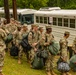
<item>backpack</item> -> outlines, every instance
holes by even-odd
[[[13,40],[13,35],[12,34],[8,34],[5,40],[5,43],[8,43]]]
[[[51,45],[48,46],[49,52],[54,55],[57,55],[60,49],[60,47],[59,43],[58,43],[54,40],[53,40]]]
[[[38,57],[37,54],[34,56],[33,62],[30,64],[32,64],[32,68],[35,69],[42,69],[44,67],[44,63],[43,58]]]
[[[31,50],[32,47],[31,46],[28,41],[28,37],[29,33],[24,37],[23,36],[22,42],[21,40],[20,44],[24,49],[25,50]],[[34,33],[32,32],[31,32],[32,34]]]
[[[62,62],[58,63],[57,67],[60,72],[68,72],[70,69],[69,64],[66,62]]]
[[[19,50],[17,46],[13,45],[12,46],[10,50],[10,55],[13,56],[18,56]]]
[[[48,58],[48,51],[44,49],[45,50],[38,50],[37,52],[37,56],[45,59]]]
[[[70,59],[69,64],[72,69],[76,72],[76,55],[73,55]]]

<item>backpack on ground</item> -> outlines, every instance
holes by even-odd
[[[69,64],[66,62],[61,62],[57,64],[57,67],[60,72],[68,72],[70,69]]]
[[[73,70],[74,71],[76,72],[76,55],[73,55],[70,59],[69,64],[70,66]]]
[[[32,64],[32,68],[37,69],[42,69],[44,66],[43,58],[38,57],[37,54],[34,56],[33,62],[30,64]]]
[[[19,50],[17,46],[13,45],[12,46],[10,50],[10,55],[13,56],[18,56]]]

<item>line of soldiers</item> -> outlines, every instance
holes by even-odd
[[[35,54],[39,47],[40,47],[42,51],[44,48],[48,51],[48,57],[45,62],[46,71],[47,75],[57,75],[54,71],[54,63],[53,65],[54,61],[55,55],[51,54],[48,49],[48,46],[51,45],[52,41],[55,40],[53,34],[52,35],[52,30],[51,26],[47,25],[49,26],[46,26],[46,30],[44,33],[43,27],[40,27],[36,24],[31,25],[31,29],[29,30],[26,24],[22,25],[21,26],[20,22],[16,21],[13,19],[11,19],[9,24],[6,25],[6,20],[3,21],[3,24],[0,25],[0,75],[4,75],[2,73],[3,62],[4,62],[5,49],[9,49],[7,50],[10,51],[10,49],[12,46],[12,42],[19,48],[18,63],[21,64],[21,60],[24,50],[20,44],[19,43],[21,42],[22,38],[28,34],[28,41],[32,48],[31,50],[26,53],[28,63],[29,61],[30,63],[31,68],[32,66],[31,64],[34,58]],[[64,34],[64,36],[60,39],[59,44],[60,42],[60,48],[61,52],[60,57],[61,57],[63,61],[67,61],[68,57],[67,46],[68,48],[68,43],[67,38],[68,38],[70,34],[67,30]],[[9,33],[11,33],[13,35],[13,39],[10,43],[6,44],[5,45],[4,41]],[[76,51],[76,37],[73,44],[73,49],[75,53]],[[63,72],[62,75],[72,75],[68,72]],[[32,33],[33,31],[33,35]]]

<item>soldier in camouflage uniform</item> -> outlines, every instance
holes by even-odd
[[[72,49],[76,55],[76,36],[75,39],[73,41]]]
[[[67,51],[68,43],[67,38],[68,38],[70,34],[67,30],[66,32],[65,30],[64,37],[60,39],[59,44],[60,42],[60,47],[61,55],[60,56],[62,60],[63,61],[67,62],[68,60],[68,49]],[[65,72],[67,73],[62,73],[62,75],[72,75],[68,73],[70,72]]]
[[[7,35],[6,35],[5,31],[1,28],[0,29],[0,75],[4,75],[2,73],[2,69],[4,61],[5,50],[6,46],[4,42],[5,39]]]
[[[16,34],[18,30],[17,31],[17,26],[15,25],[14,20],[11,19],[10,23],[6,25],[5,30],[5,32],[8,34],[6,35],[11,34],[13,35],[13,40],[7,44],[7,47],[10,52],[10,50],[11,46],[12,48],[12,43],[15,43],[16,39],[14,38],[16,38]]]
[[[30,62],[31,64],[34,58],[35,52],[37,51],[38,47],[39,35],[38,29],[38,25],[36,24],[34,24],[32,30],[29,32],[28,39],[29,44],[33,47],[32,48],[30,51],[30,55],[29,53],[30,57],[29,55],[30,59]]]
[[[28,33],[28,29],[26,24],[25,23],[22,27],[20,32],[19,33],[19,43],[20,43],[24,36],[25,37]],[[23,52],[23,49],[21,45],[19,45],[19,51],[20,49],[18,59],[18,63],[21,64],[21,60]]]
[[[39,49],[43,50],[44,48],[44,42],[45,38],[44,37],[44,31],[43,27],[39,27],[38,31],[39,29],[38,33],[39,31],[39,41],[40,39],[39,45]]]
[[[48,49],[48,46],[51,45],[51,44],[54,39],[53,35],[52,34],[52,30],[51,26],[47,25],[49,26],[46,26],[46,32],[44,33],[45,37],[45,43],[44,44],[45,48],[48,52],[48,58],[47,58],[45,63],[47,75],[56,75],[53,70],[54,68],[54,63],[53,65],[54,59],[55,56],[50,53]]]

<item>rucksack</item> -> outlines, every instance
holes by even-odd
[[[28,36],[30,32],[24,37],[23,36],[22,42],[21,40],[20,44],[25,50],[31,50],[32,47],[31,46],[28,41]],[[34,33],[32,32],[31,32],[32,34]]]
[[[37,56],[45,59],[48,58],[48,51],[44,49],[45,50],[38,50],[37,52]]]
[[[58,63],[57,67],[60,72],[68,72],[70,69],[69,64],[66,62],[62,62]]]
[[[34,56],[33,62],[30,64],[32,64],[32,68],[35,69],[42,69],[44,67],[44,63],[43,58],[38,57],[37,54]]]
[[[18,56],[19,50],[17,46],[13,45],[12,46],[10,50],[10,55],[13,56]]]
[[[69,64],[72,69],[76,72],[76,55],[73,55],[70,59]]]
[[[57,55],[60,49],[60,47],[59,43],[57,43],[54,39],[51,44],[48,48],[50,53],[54,55]]]
[[[8,34],[5,40],[5,43],[8,43],[13,40],[13,35],[12,34]]]

